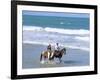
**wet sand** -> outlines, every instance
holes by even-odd
[[[90,57],[88,56],[90,56],[88,51],[81,50],[68,48],[66,52],[66,56],[65,54],[62,58],[62,63],[59,63],[59,60],[57,59],[56,58],[54,64],[44,63],[46,64],[41,64],[40,59],[40,55],[43,50],[46,50],[46,46],[45,45],[33,44],[25,44],[23,43],[22,58],[22,67],[23,69],[38,68],[43,68],[58,67],[65,67],[66,66],[67,67],[72,66],[70,67],[77,66],[85,66],[89,65],[90,59]]]

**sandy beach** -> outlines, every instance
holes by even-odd
[[[22,68],[25,69],[38,68],[42,68],[57,67],[67,67],[72,66],[70,67],[79,66],[85,66],[89,65],[90,60],[89,55],[90,57],[89,52],[89,51],[82,50],[78,49],[74,49],[68,48],[66,52],[66,56],[65,54],[62,58],[62,63],[59,64],[58,61],[58,59],[55,59],[55,62],[58,62],[54,64],[41,64],[40,61],[40,55],[43,50],[46,50],[46,46],[45,45],[33,44],[29,44],[23,43],[22,58]]]

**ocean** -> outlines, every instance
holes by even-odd
[[[31,14],[25,14],[26,11],[24,11],[22,16],[23,26],[23,42],[28,43],[35,43],[44,44],[48,45],[49,43],[53,45],[56,43],[60,43],[61,45],[69,47],[78,48],[82,49],[89,50],[89,17],[83,17],[83,14],[82,15],[82,17],[78,15],[81,15],[77,13],[77,16],[73,17],[74,16],[65,16],[66,15],[64,14],[63,14],[64,16],[61,15],[62,13],[45,13],[43,13],[47,15],[43,15],[41,11],[40,13],[41,13],[40,15],[38,11],[38,13],[39,15],[33,15],[31,11]],[[74,14],[75,16],[76,15],[76,14],[75,12]],[[56,14],[58,15],[59,14],[59,16],[56,16]],[[37,13],[32,12],[35,14]],[[70,14],[72,14],[71,12]],[[85,13],[84,15],[86,15]],[[66,14],[67,15],[67,12]],[[52,15],[54,16],[51,16]]]
[[[35,50],[33,50],[33,54],[38,55],[37,57],[39,57],[40,53],[45,50],[47,45],[50,44],[52,45],[52,49],[56,43],[59,43],[61,47],[66,47],[64,48],[72,50],[70,54],[72,54],[75,49],[77,55],[80,55],[79,52],[81,52],[82,53],[81,58],[83,54],[84,53],[85,55],[83,60],[82,61],[87,63],[83,64],[84,65],[89,65],[89,54],[90,44],[89,39],[90,35],[89,26],[89,14],[75,13],[66,13],[44,12],[27,11],[23,11],[22,13],[22,17],[23,33],[23,57],[23,67],[24,69],[25,65],[28,66],[27,62],[27,58],[28,56],[25,57],[26,53],[28,55],[29,51],[31,54],[32,52],[32,48],[30,52],[29,49],[26,44],[28,44],[33,45],[33,46],[37,44],[37,45],[41,45],[45,46],[45,48],[43,48],[40,46],[36,47],[37,49]],[[81,61],[80,56],[79,57],[75,58],[76,59]],[[41,48],[40,51],[36,51],[39,48]],[[77,64],[76,63],[75,65],[81,65],[81,63]],[[34,66],[36,67],[40,67],[39,64],[38,66]],[[71,66],[75,66],[74,65],[73,63]],[[66,58],[64,58],[65,60],[66,62]],[[86,54],[85,54],[84,52],[86,52]],[[74,61],[74,58],[73,60],[71,61]],[[84,60],[85,59],[86,57],[86,60]],[[29,58],[28,59],[29,61]]]
[[[80,18],[66,17],[61,17],[47,16],[38,16],[34,15],[36,16],[30,15],[23,15],[23,25],[30,26],[40,26],[44,28],[46,27],[55,28],[71,29],[88,29],[89,31],[89,18]]]

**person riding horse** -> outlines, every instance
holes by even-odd
[[[59,43],[56,43],[55,48],[55,53],[56,51],[59,55],[60,48]]]
[[[47,47],[47,50],[42,52],[40,56],[40,60],[41,62],[43,57],[44,60],[47,59],[50,61],[52,60],[53,62],[54,58],[58,58],[61,64],[62,60],[61,59],[64,54],[66,54],[66,48],[64,48],[60,49],[60,47],[58,43],[56,43],[55,50],[53,51],[51,47],[51,45],[50,43]]]
[[[52,56],[52,52],[51,45],[50,43],[47,47],[48,54],[48,58],[49,60]]]
[[[53,58],[51,57],[55,54],[53,54],[54,52],[52,52],[51,44],[50,43],[47,47],[48,55],[48,59]],[[56,43],[55,48],[55,52],[57,52],[59,56],[60,48],[59,43]]]

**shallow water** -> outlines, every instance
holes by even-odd
[[[61,62],[60,64],[58,59],[55,59],[53,64],[51,63],[49,63],[41,64],[40,59],[40,55],[43,50],[46,50],[46,46],[42,45],[34,44],[24,44],[23,42],[23,48],[22,52],[23,50],[22,55],[22,67],[23,69],[36,68],[43,68],[47,67],[45,68],[54,67],[63,67],[67,66],[65,67],[69,66],[73,67],[74,66],[85,66],[89,65],[90,59],[90,57],[88,56],[90,56],[88,51],[86,51],[75,49],[68,48],[66,52],[66,56],[65,54],[62,58],[62,64]]]

